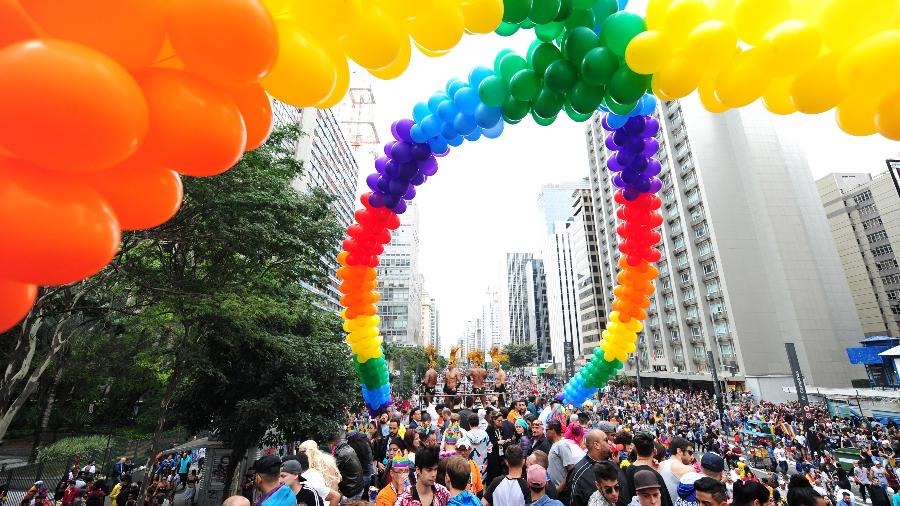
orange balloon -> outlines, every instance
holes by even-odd
[[[96,170],[121,162],[135,152],[146,133],[148,118],[147,105],[137,84],[122,67],[101,53],[78,44],[59,40],[41,39],[15,43],[0,50],[0,144],[8,152],[20,158],[48,168],[73,171]]]
[[[106,199],[115,213],[122,230],[144,230],[158,226],[174,216],[180,208],[183,200],[183,187],[179,174],[138,157],[134,157],[124,163],[105,170],[88,174],[85,180],[89,184]]]
[[[39,36],[38,28],[35,24],[16,0],[0,0],[0,48],[12,43],[27,39],[35,38]]]
[[[0,333],[1,333],[13,327],[27,315],[33,305],[37,295],[37,287],[32,284],[24,284],[0,279]]]
[[[161,49],[154,60],[153,67],[160,68],[170,68],[180,70],[184,70],[187,66],[176,53],[174,47],[172,47],[170,40],[166,38]]]
[[[6,158],[0,160],[0,235],[3,239],[4,248],[0,248],[0,277],[17,282],[44,285],[54,285],[74,282],[98,272],[114,257],[120,242],[120,229],[113,211],[102,197],[86,184],[66,174],[45,172],[27,163]]]
[[[229,88],[228,92],[240,111],[246,129],[247,135],[245,150],[249,151],[262,145],[268,139],[273,127],[273,119],[270,99],[260,84],[252,84],[238,88]]]
[[[88,0],[70,1],[48,0],[20,0],[23,7],[50,37],[72,41],[91,47],[105,54],[127,68],[136,69],[151,65],[162,46],[166,34],[165,3],[161,0],[124,1],[120,0]]]
[[[247,135],[239,109],[233,100],[222,90],[184,72],[171,69],[149,69],[136,76],[141,87],[144,91],[150,111],[150,127],[141,153],[163,167],[169,167],[183,175],[198,176],[216,175],[226,171],[239,160],[244,150]]]
[[[251,84],[262,78],[274,65],[278,52],[278,38],[274,21],[269,13],[258,0],[172,0],[170,4],[169,23],[169,35],[173,45],[190,70],[211,81],[225,85],[236,86]]]

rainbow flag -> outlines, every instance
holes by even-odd
[[[792,424],[787,424],[786,422],[782,422],[780,425],[782,432],[788,435],[793,439],[796,435],[795,430]]]

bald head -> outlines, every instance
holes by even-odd
[[[608,438],[606,433],[598,429],[593,429],[587,432],[585,441],[587,451],[591,458],[598,461],[607,459],[610,455],[610,448],[608,444]]]
[[[223,503],[222,506],[251,506],[249,501],[246,497],[239,495],[229,496]]]

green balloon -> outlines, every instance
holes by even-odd
[[[494,71],[495,75],[500,75],[500,63],[505,56],[509,54],[514,54],[513,50],[507,48],[499,51],[495,58],[493,66]]]
[[[559,13],[553,21],[565,21],[570,15],[572,11],[572,0],[561,0]]]
[[[564,96],[560,93],[548,88],[546,86],[541,89],[532,105],[532,112],[543,118],[549,118],[554,117],[558,114],[562,107],[564,102]]]
[[[544,118],[538,115],[532,110],[531,116],[538,125],[544,126],[548,126],[552,124],[556,118],[556,114],[549,118]]]
[[[581,69],[582,79],[593,85],[598,86],[606,85],[619,66],[619,58],[612,51],[605,47],[597,47],[589,51],[585,56],[582,62]]]
[[[621,57],[625,57],[625,50],[629,42],[638,34],[646,30],[646,25],[644,19],[638,15],[628,12],[620,11],[611,15],[606,19],[601,32],[601,45],[607,46],[617,55]]]
[[[594,15],[596,25],[597,24],[602,25],[609,16],[618,11],[618,4],[617,0],[596,0],[591,9]]]
[[[511,96],[520,101],[530,101],[534,99],[541,87],[541,83],[540,79],[532,69],[524,69],[517,72],[511,79],[509,90]]]
[[[504,0],[504,4],[503,21],[509,23],[518,24],[525,20],[531,10],[532,4],[532,0]]]
[[[559,13],[560,5],[560,0],[538,0],[533,3],[528,18],[536,24],[544,24],[555,20]]]
[[[504,37],[513,35],[518,31],[520,27],[518,24],[514,24],[505,22],[501,22],[495,31],[499,35]]]
[[[568,100],[574,110],[582,114],[591,113],[599,106],[604,97],[604,88],[586,83],[584,80],[579,80],[568,95]]]
[[[595,23],[593,12],[589,9],[574,9],[565,22],[565,27],[569,29],[580,26],[593,30]]]
[[[617,102],[621,104],[632,103],[640,99],[644,93],[652,76],[648,75],[637,74],[626,66],[620,66],[610,79],[608,87],[610,96]]]
[[[563,41],[562,50],[568,60],[579,68],[586,54],[593,49],[598,48],[599,40],[597,36],[592,29],[581,26],[566,30]]]
[[[540,41],[547,42],[551,42],[562,33],[564,26],[564,22],[553,22],[545,24],[539,24],[535,26],[535,34]]]
[[[507,87],[501,78],[494,76],[489,76],[480,83],[478,90],[479,96],[482,102],[491,107],[496,107],[501,105],[506,99],[509,94]]]
[[[499,70],[499,74],[503,81],[508,84],[513,76],[519,71],[528,68],[528,65],[525,59],[514,53],[510,53],[503,57],[504,58],[500,61]]]
[[[551,43],[542,43],[533,51],[530,63],[538,77],[544,77],[547,67],[554,62],[563,58],[558,47]]]
[[[572,3],[573,7],[577,9],[584,9],[589,8],[594,4],[594,0],[573,0]]]
[[[505,121],[509,123],[517,123],[527,116],[531,108],[530,102],[518,101],[510,95],[503,104],[501,110],[502,115]]]
[[[621,115],[625,115],[632,111],[637,104],[637,102],[635,102],[624,104],[615,101],[610,95],[608,89],[606,96],[605,94],[604,102],[608,109],[613,113]]]
[[[530,44],[528,49],[526,53],[526,61],[530,67],[532,65],[532,60],[534,51],[543,43],[539,40],[535,39]]]
[[[529,19],[525,19],[520,25],[520,28],[525,29],[532,29],[535,25],[535,23]]]
[[[559,93],[565,93],[574,85],[577,78],[577,73],[575,68],[572,63],[565,59],[561,59],[553,62],[547,67],[544,76],[547,87]]]

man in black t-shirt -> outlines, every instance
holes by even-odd
[[[282,465],[280,474],[280,478],[283,483],[291,488],[295,495],[299,505],[312,506],[324,506],[324,502],[320,496],[311,489],[304,485],[305,480],[302,476],[302,465],[296,460],[286,460]]]

